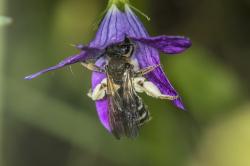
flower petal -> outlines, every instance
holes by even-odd
[[[179,36],[168,36],[162,35],[164,36],[148,37],[130,37],[132,40],[142,42],[140,43],[146,44],[157,49],[162,52],[168,54],[175,54],[183,52],[185,50],[191,46],[191,41],[187,38]]]
[[[150,47],[140,42],[137,42],[137,48],[135,54],[140,66],[140,68],[144,68],[152,65],[156,65],[160,64],[159,54],[157,50],[152,47]],[[158,67],[158,68],[146,75],[147,79],[152,82],[159,87],[160,91],[164,94],[171,95],[178,95],[177,92],[170,83],[163,71],[162,68]],[[131,29],[129,30],[127,35],[132,37],[132,36],[136,38],[144,37],[145,38],[149,37],[149,36],[143,25],[129,7],[130,6],[126,5],[125,8],[126,17],[129,25],[131,26]],[[172,102],[179,108],[184,110],[184,107],[180,98],[177,99]]]
[[[125,38],[127,30],[128,32],[129,27],[127,23],[124,21],[126,21],[125,14],[118,9],[114,4],[108,11],[106,15],[103,19],[96,34],[96,35],[95,39],[91,42],[89,46],[103,49],[112,44],[122,42]]]
[[[99,119],[103,126],[110,132],[111,132],[111,129],[109,123],[108,108],[108,101],[107,99],[104,99],[96,101],[96,107]]]
[[[90,55],[86,52],[82,52],[82,53],[75,55],[69,57],[63,60],[56,65],[40,71],[36,73],[25,77],[26,80],[30,80],[40,75],[48,72],[54,70],[64,67],[68,65],[69,65],[82,61],[86,60],[89,56]]]
[[[76,44],[78,45],[74,45],[72,46],[76,46],[74,47],[82,51],[88,51],[89,54],[95,54],[99,52],[100,52],[104,51],[98,48],[88,46],[80,44]]]
[[[96,107],[99,118],[99,119],[104,127],[109,131],[111,131],[109,123],[108,110],[108,102],[107,98],[104,98],[104,99],[96,101]],[[97,72],[93,72],[92,77],[92,89],[94,89],[105,77],[106,79],[106,75],[102,73]],[[97,67],[98,66],[104,66],[105,64],[105,60],[102,58],[96,62]]]

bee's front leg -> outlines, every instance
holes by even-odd
[[[98,66],[97,66],[93,63],[85,62],[81,62],[81,65],[88,69],[92,71],[104,73],[105,71],[105,70]]]
[[[94,100],[94,101],[103,99],[105,97],[107,90],[107,78],[104,78],[101,82],[100,84],[96,85],[96,87],[92,90],[91,88],[87,95],[93,100]]]
[[[135,88],[136,92],[143,93],[141,92],[145,92],[148,95],[155,98],[166,99],[170,100],[174,100],[178,98],[178,96],[174,96],[163,94],[162,94],[157,86],[153,83],[149,81],[148,81],[143,77],[137,77],[133,79],[133,84]]]
[[[162,65],[159,64],[154,66],[149,66],[145,68],[141,69],[136,72],[135,73],[136,77],[140,77],[144,75],[149,73],[150,72],[154,70],[158,67]]]

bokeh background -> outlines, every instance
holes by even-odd
[[[0,166],[94,166],[98,165],[163,166],[250,166],[250,103],[249,99],[250,83],[249,65],[250,59],[250,0],[131,0],[132,4],[151,17],[150,22],[137,13],[147,28],[151,35],[167,34],[172,35],[182,35],[190,37],[193,42],[193,46],[183,54],[174,56],[161,55],[161,60],[168,77],[182,96],[188,112],[179,111],[168,102],[142,96],[149,107],[153,117],[152,121],[143,127],[138,138],[133,140],[123,139],[118,141],[101,126],[97,117],[94,104],[86,95],[90,86],[90,72],[84,69],[78,64],[42,76],[31,81],[22,80],[24,76],[55,64],[60,60],[78,52],[70,44],[87,43],[95,36],[94,25],[106,6],[107,0],[0,0],[0,127]]]

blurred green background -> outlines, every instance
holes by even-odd
[[[162,55],[161,60],[167,74],[172,83],[180,93],[189,112],[183,112],[172,106],[169,102],[153,99],[146,96],[142,96],[150,109],[153,119],[142,129],[138,138],[133,140],[123,139],[118,141],[102,127],[97,117],[94,103],[86,95],[90,86],[90,79],[91,73],[78,65],[52,72],[31,81],[22,80],[24,76],[55,64],[60,60],[77,52],[70,44],[87,43],[94,37],[95,33],[93,26],[106,6],[107,1],[99,0],[0,0],[0,130],[0,166],[65,166],[126,165],[135,166],[139,165],[152,166],[250,166],[250,103],[249,99],[250,83],[249,65],[250,59],[250,0],[131,0],[132,4],[143,11],[151,17],[151,21],[141,18],[151,35],[182,35],[190,37],[194,45],[187,51],[181,55],[172,56]]]

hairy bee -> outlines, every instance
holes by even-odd
[[[137,94],[133,85],[133,79],[136,74],[133,69],[134,67],[131,63],[131,57],[135,48],[133,44],[127,39],[122,44],[110,46],[106,50],[108,58],[108,63],[105,69],[107,77],[107,93],[109,108],[109,119],[111,128],[113,133],[115,137],[120,138],[120,136],[135,137],[138,135],[139,128],[147,121],[150,119],[150,115],[146,105],[144,104],[142,100]],[[115,87],[119,87],[118,89]]]
[[[119,139],[121,136],[132,137],[132,138],[137,136],[139,132],[140,127],[146,122],[150,119],[150,114],[146,106],[136,92],[145,92],[149,95],[157,98],[174,100],[176,97],[162,94],[158,88],[151,82],[146,80],[143,76],[158,67],[159,65],[154,66],[150,66],[144,69],[137,69],[138,66],[135,66],[131,58],[135,49],[135,45],[127,38],[121,43],[112,45],[107,47],[104,54],[107,60],[107,63],[104,69],[98,67],[93,64],[89,63],[83,63],[83,67],[84,66],[91,70],[105,73],[107,77],[88,94],[93,100],[100,100],[106,96],[108,101],[108,108],[109,122],[111,129],[111,131],[115,137]]]

